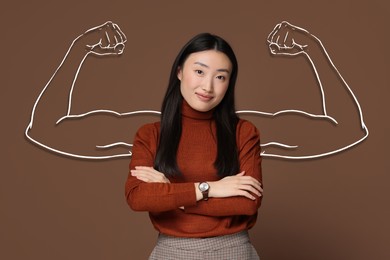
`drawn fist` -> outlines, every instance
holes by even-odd
[[[315,37],[306,30],[293,25],[285,21],[277,24],[269,35],[267,39],[271,53],[275,55],[288,55],[292,56],[300,54],[306,51],[310,43]]]
[[[88,30],[82,35],[80,35],[86,43],[85,45],[87,50],[94,54],[101,56],[108,55],[119,55],[123,53],[127,39],[125,35],[121,30],[118,25],[110,21],[109,21],[101,25]]]

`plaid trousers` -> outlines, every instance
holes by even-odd
[[[247,230],[241,232],[229,235],[206,238],[187,238],[173,237],[160,234],[158,238],[157,243],[148,260],[204,260],[208,259],[213,260],[258,260],[260,259],[254,247],[250,242]]]

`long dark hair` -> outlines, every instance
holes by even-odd
[[[238,64],[234,52],[228,43],[220,37],[207,33],[202,33],[191,39],[181,50],[175,60],[172,67],[168,87],[162,105],[160,137],[154,164],[155,169],[163,173],[168,177],[177,177],[182,175],[178,167],[176,157],[182,129],[181,110],[183,98],[180,89],[180,81],[177,76],[179,69],[183,67],[184,63],[190,54],[208,50],[215,50],[224,53],[230,60],[232,64],[232,71],[230,76],[229,85],[224,97],[220,103],[216,107],[213,114],[216,125],[217,143],[217,156],[213,166],[217,169],[218,176],[222,177],[237,174],[239,170],[238,154],[236,140],[236,127],[239,119],[235,112],[235,104],[234,93],[238,70]]]

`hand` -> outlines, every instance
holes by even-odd
[[[212,197],[217,197],[222,198],[224,197],[243,196],[252,200],[254,200],[257,198],[252,194],[254,194],[260,197],[263,190],[259,181],[254,178],[250,176],[245,176],[245,171],[233,176],[228,176],[218,181],[214,182],[209,182],[210,187],[209,196]]]
[[[267,39],[271,53],[275,55],[288,55],[292,56],[300,54],[306,51],[306,50],[313,39],[318,39],[313,35],[306,30],[293,25],[285,21],[283,21],[275,26],[273,30],[269,35]]]
[[[82,39],[85,44],[86,48],[90,53],[101,56],[108,55],[119,55],[123,53],[127,39],[125,35],[121,30],[118,25],[110,21],[109,21],[101,25],[88,30],[83,34],[79,36],[76,40]]]
[[[169,179],[165,177],[166,176],[162,173],[156,170],[152,167],[142,166],[136,166],[135,169],[130,171],[132,176],[136,177],[138,179],[148,183],[170,183]]]

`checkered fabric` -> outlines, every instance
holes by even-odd
[[[235,234],[208,238],[184,238],[172,237],[161,234],[159,235],[156,246],[150,255],[149,260],[208,260],[206,259],[215,260],[258,260],[260,259],[254,247],[250,242],[247,230]]]

